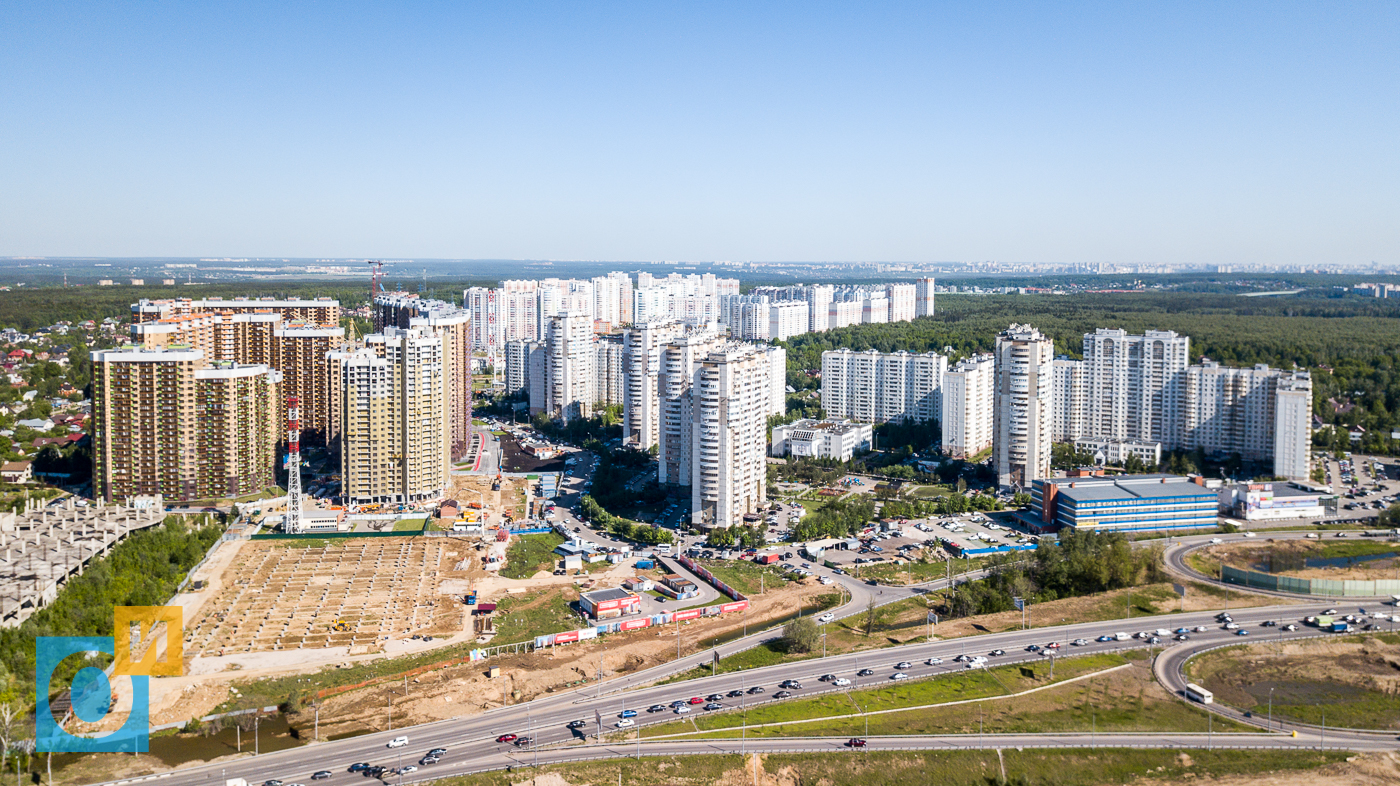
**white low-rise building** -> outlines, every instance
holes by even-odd
[[[1152,441],[1131,439],[1080,438],[1074,442],[1076,452],[1094,454],[1094,464],[1119,466],[1126,462],[1129,456],[1135,456],[1148,467],[1155,467],[1161,463],[1162,448],[1161,443]]]
[[[791,455],[801,457],[829,458],[841,461],[848,461],[858,452],[870,450],[873,433],[873,426],[843,419],[819,420],[805,419],[773,428],[770,454],[774,456]]]
[[[1232,510],[1234,516],[1248,521],[1287,519],[1308,519],[1319,518],[1324,516],[1323,493],[1299,484],[1283,482],[1265,483],[1241,483],[1222,489],[1221,494],[1223,503]]]

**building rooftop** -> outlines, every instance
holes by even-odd
[[[620,600],[636,596],[632,592],[618,588],[607,588],[584,593],[583,596],[595,603],[604,602],[614,600]]]
[[[1114,501],[1189,495],[1214,496],[1216,492],[1197,484],[1183,476],[1153,473],[1153,474],[1083,477],[1048,479],[1042,482],[1057,486],[1057,496],[1076,502]]]

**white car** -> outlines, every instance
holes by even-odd
[[[690,707],[687,705],[677,705],[674,710],[674,714],[685,714],[691,711]]]
[[[390,748],[396,748],[408,745],[409,741],[408,737],[404,736],[400,736],[391,740],[386,746]]]
[[[630,727],[635,725],[635,721],[629,718],[625,718],[620,720],[615,723],[615,727],[619,728],[623,728]]]
[[[926,660],[926,665],[938,665],[942,663],[942,658],[933,657]]]
[[[833,583],[833,581],[831,578],[823,576],[819,580],[821,584],[825,585],[829,585]]]
[[[817,620],[820,623],[828,623],[833,622],[835,618],[834,613],[828,612],[818,617]]]
[[[909,679],[909,675],[902,672],[898,672],[891,675],[890,679],[896,681]]]
[[[1256,537],[1256,533],[1250,531],[1245,533],[1244,532],[1244,537],[1248,538],[1252,538]]]
[[[840,687],[844,687],[848,686],[852,684],[850,679],[844,678],[839,678],[833,682],[833,685]]]

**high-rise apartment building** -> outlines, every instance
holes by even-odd
[[[896,284],[887,284],[885,288],[885,295],[888,306],[888,322],[912,321],[915,317],[917,306],[917,289],[915,284],[898,283]]]
[[[1311,433],[1311,380],[1308,372],[1274,369],[1262,364],[1249,368],[1228,368],[1211,361],[1188,367],[1186,378],[1184,434],[1180,448],[1220,456],[1236,455],[1247,461],[1273,461],[1277,475],[1294,479],[1308,479]]]
[[[906,352],[880,353],[875,350],[856,352],[849,349],[824,351],[822,358],[822,404],[828,417],[850,419],[858,422],[871,423],[938,420],[942,415],[942,385],[947,366],[947,356],[932,352],[917,354]]]
[[[1014,324],[997,336],[995,352],[995,389],[993,463],[1000,487],[1029,490],[1033,480],[1049,477],[1051,453],[1051,396],[1053,384],[1053,342],[1031,326]]]
[[[281,374],[265,365],[210,361],[202,348],[150,349],[130,347],[93,352],[93,439],[95,496],[108,501],[122,501],[135,496],[161,494],[166,500],[187,501],[232,497],[255,493],[274,485],[276,447],[282,436],[286,406],[281,393]]]
[[[834,294],[834,287],[830,285],[813,285],[803,287],[804,299],[808,305],[809,315],[809,324],[808,331],[813,332],[824,332],[829,329],[831,325],[830,308]]]
[[[661,400],[658,384],[663,346],[684,333],[684,326],[675,319],[655,322],[638,322],[623,333],[623,443],[636,449],[647,450],[659,444]]]
[[[890,321],[890,299],[883,293],[869,293],[861,303],[861,324],[886,323]]]
[[[277,313],[287,322],[299,322],[329,328],[340,327],[341,310],[338,301],[328,297],[311,299],[263,297],[257,298],[238,297],[229,299],[211,297],[198,300],[185,298],[161,300],[141,300],[131,306],[133,324],[157,321],[177,316],[215,312],[235,314]]]
[[[1313,394],[1310,376],[1305,370],[1282,374],[1276,383],[1275,406],[1274,447],[1273,451],[1274,475],[1292,480],[1310,480],[1310,470]]]
[[[624,350],[622,336],[618,335],[598,336],[594,352],[594,391],[593,400],[595,404],[624,405]]]
[[[1083,435],[1114,439],[1133,439],[1158,442],[1168,445],[1179,443],[1183,424],[1183,401],[1186,369],[1189,364],[1189,338],[1170,331],[1149,330],[1142,335],[1129,335],[1126,331],[1101,328],[1083,337],[1083,352],[1087,389]]]
[[[713,331],[698,331],[676,336],[661,346],[656,389],[659,396],[659,451],[658,482],[691,486],[694,455],[694,395],[695,379],[702,360],[723,345],[724,341]]]
[[[200,301],[142,301],[132,306],[133,313],[141,313],[144,319],[131,325],[132,341],[145,349],[184,348],[202,351],[207,363],[226,362],[247,365],[265,365],[282,373],[282,395],[299,399],[303,432],[323,438],[331,428],[326,353],[344,341],[344,329],[335,324],[323,325],[320,320],[338,319],[339,305],[334,301],[212,300]],[[240,303],[241,309],[220,309],[214,307]],[[285,311],[265,307],[285,307]],[[318,321],[306,321],[307,315]]]
[[[993,396],[995,372],[994,355],[984,354],[963,359],[944,372],[941,395],[941,424],[943,452],[954,459],[970,459],[993,445]]]
[[[1088,371],[1085,362],[1060,356],[1053,361],[1053,379],[1051,408],[1052,426],[1052,440],[1056,442],[1074,442],[1085,435],[1085,416],[1089,394]]]
[[[588,418],[592,412],[594,391],[593,366],[595,358],[594,339],[591,320],[586,313],[566,312],[550,316],[545,341],[547,372],[545,410],[549,417],[567,422],[576,418]]]
[[[445,376],[444,339],[425,325],[405,329],[386,327],[383,333],[366,336],[363,348],[331,353],[337,364],[340,423],[342,494],[352,504],[404,504],[440,498],[447,485],[451,462],[450,430],[446,427],[448,391]]]
[[[829,329],[837,329],[847,327],[852,325],[861,324],[864,302],[859,300],[833,300],[830,304],[828,312],[828,323]]]
[[[505,393],[513,394],[530,388],[530,364],[531,354],[535,352],[542,352],[544,345],[540,342],[518,340],[507,342],[505,346],[505,372],[504,377]]]
[[[768,323],[767,336],[769,340],[785,340],[807,332],[810,320],[810,312],[808,304],[799,302],[775,302],[768,306]]]
[[[767,419],[771,411],[772,361],[761,347],[731,342],[711,352],[701,361],[694,375],[692,426],[692,524],[704,529],[742,525],[746,514],[756,514],[766,502]]]
[[[935,312],[935,278],[929,277],[916,280],[915,285],[915,317],[933,316]]]

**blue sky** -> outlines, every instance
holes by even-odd
[[[646,3],[10,3],[0,4],[0,254],[752,260],[970,260],[1156,263],[1400,263],[1400,4],[1390,3]]]

